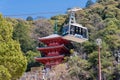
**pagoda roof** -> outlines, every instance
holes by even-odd
[[[38,40],[44,43],[49,43],[51,41],[55,41],[65,43],[70,43],[70,41],[63,38],[59,35],[57,34],[53,34],[45,37],[39,38],[38,39]]]
[[[42,61],[49,60],[47,61],[52,60],[62,58],[64,58],[64,55],[59,55],[59,56],[47,57],[43,57],[39,58],[35,57],[35,60],[40,61],[41,61],[44,60]]]
[[[62,37],[61,36],[57,34],[54,34],[44,37],[38,39],[46,39],[58,37]]]
[[[57,51],[62,53],[63,52],[70,53],[68,48],[64,46],[64,43],[63,45],[53,46],[47,47],[37,48],[37,50],[38,50],[45,53],[46,55],[48,52]]]
[[[56,63],[54,62],[58,60],[59,61],[63,59],[64,59],[64,55],[58,55],[60,56],[47,57],[43,57],[39,58],[35,57],[35,60],[44,64],[48,64],[46,63],[52,64],[49,62],[54,61],[53,63]]]

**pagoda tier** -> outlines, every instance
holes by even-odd
[[[66,45],[66,44],[70,44],[70,41],[67,40],[62,38],[62,37],[56,34],[51,35],[46,37],[39,38],[39,42],[40,41],[47,45],[48,46],[55,46],[63,44]]]
[[[70,55],[70,53],[68,49],[69,48],[67,48],[63,45],[59,45],[57,46],[46,47],[38,48],[36,49],[42,52],[42,54],[43,54],[47,57],[53,56],[66,55],[64,56]]]
[[[56,65],[62,63],[63,59],[64,59],[64,55],[60,55],[58,56],[48,57],[36,58],[34,59],[37,61],[41,63],[46,65],[47,66],[51,66]]]

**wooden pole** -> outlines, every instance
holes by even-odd
[[[96,43],[98,46],[98,80],[102,80],[101,77],[102,79],[101,74],[101,58],[100,53],[100,49],[102,42],[102,41],[99,37],[97,40],[96,38]]]
[[[101,61],[100,50],[100,46],[98,44],[98,74],[99,80],[101,80]]]

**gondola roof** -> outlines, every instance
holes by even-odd
[[[85,27],[84,27],[80,24],[76,23],[72,23],[71,25],[79,27],[84,29],[88,29]]]

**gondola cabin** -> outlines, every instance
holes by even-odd
[[[70,40],[76,42],[81,43],[86,41],[87,39],[88,41],[88,29],[87,28],[82,26],[82,25],[76,23],[72,23],[69,27],[69,24],[68,26],[64,26],[63,29],[63,33],[62,34],[64,39]]]
[[[64,39],[70,40],[76,42],[81,43],[86,41],[87,39],[88,41],[88,30],[85,26],[84,28],[81,24],[76,23],[75,16],[75,12],[73,9],[68,11],[70,13],[69,22],[69,23],[63,26],[62,34]]]

